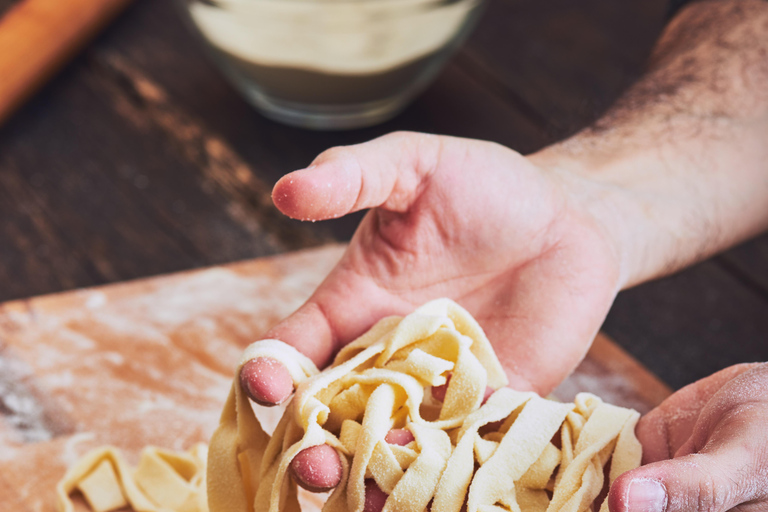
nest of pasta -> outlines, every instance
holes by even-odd
[[[507,378],[479,324],[462,308],[446,298],[425,304],[407,317],[387,317],[339,352],[332,366],[321,372],[303,355],[282,342],[270,339],[252,344],[245,352],[240,366],[257,357],[275,358],[287,367],[298,390],[271,437],[264,431],[236,377],[208,452],[207,485],[210,512],[300,512],[296,485],[289,475],[290,462],[301,450],[326,443],[338,452],[342,465],[342,479],[322,508],[326,512],[363,512],[367,482],[374,482],[387,496],[383,512],[460,512],[464,506],[468,512],[512,511],[517,512],[581,512],[593,506],[606,482],[639,465],[642,451],[633,431],[639,416],[635,411],[607,404],[592,394],[579,394],[573,403],[562,403],[506,388]],[[415,439],[404,447],[388,443],[385,438],[390,429],[407,429]],[[443,401],[434,401],[428,388],[447,385]],[[487,386],[496,391],[486,398]],[[600,511],[607,511],[607,503],[601,503]]]

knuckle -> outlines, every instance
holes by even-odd
[[[724,512],[732,507],[732,482],[730,478],[724,477],[720,474],[712,471],[705,471],[703,470],[699,472],[697,493],[691,503],[697,512]]]
[[[650,445],[661,448],[655,451],[663,451],[663,457],[667,459],[672,457],[672,450],[670,444],[670,425],[665,411],[654,409],[646,415],[641,418],[636,427],[636,434],[639,440],[645,445]]]
[[[348,156],[352,153],[351,149],[347,146],[337,146],[326,149],[322,152],[315,158],[314,163],[318,163],[331,160],[336,160],[348,158]]]
[[[418,163],[418,167],[421,175],[429,175],[435,170],[446,151],[446,145],[449,139],[440,135],[430,134],[420,134],[420,137],[415,140],[416,159]]]
[[[417,147],[423,144],[440,139],[440,135],[421,132],[407,131],[403,130],[401,131],[397,131],[391,132],[383,136],[382,139],[404,146],[412,146]]]
[[[712,475],[706,474],[700,478],[697,500],[697,504],[696,508],[697,512],[720,512],[722,509],[718,506],[718,502],[722,500],[721,493],[717,490],[717,486]]]
[[[405,138],[410,138],[416,136],[425,135],[418,132],[409,131],[405,130],[397,130],[384,135],[384,138],[389,138],[399,140]]]

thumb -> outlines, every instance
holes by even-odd
[[[609,496],[610,512],[722,512],[740,505],[742,511],[768,498],[768,453],[765,448],[767,439],[764,426],[768,417],[768,409],[765,398],[768,387],[768,365],[762,364],[747,368],[720,388],[702,410],[690,436],[677,450],[673,459],[646,465],[621,475],[613,484]]]
[[[410,206],[424,178],[433,172],[437,164],[442,143],[449,138],[420,133],[397,132],[357,145],[331,148],[318,156],[308,168],[290,173],[279,180],[273,190],[273,201],[280,211],[289,216],[301,220],[321,220],[339,217],[355,211],[381,206],[388,210],[403,212]]]
[[[721,449],[711,453],[699,453],[647,465],[623,474],[612,484],[608,499],[610,512],[724,512],[745,501],[744,484],[748,483],[740,480],[744,474],[748,474],[748,455],[736,449]]]

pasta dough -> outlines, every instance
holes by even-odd
[[[137,512],[204,512],[208,510],[206,493],[205,468],[207,457],[207,446],[199,443],[186,453],[179,453],[149,446],[143,450],[138,468],[133,469],[126,463],[120,451],[110,446],[95,449],[80,459],[56,486],[58,512],[74,512],[74,506],[69,496],[75,489],[79,489],[94,512],[106,512],[129,505]]]
[[[466,311],[446,298],[426,304],[407,317],[385,317],[370,330],[340,351],[331,367],[321,373],[294,348],[273,340],[258,342],[247,348],[239,367],[254,358],[266,356],[279,360],[288,367],[298,391],[271,438],[263,431],[236,377],[219,426],[211,441],[208,469],[209,512],[300,511],[294,482],[287,474],[291,459],[304,448],[326,443],[338,451],[342,464],[342,479],[325,504],[323,512],[363,512],[366,480],[371,478],[388,496],[383,512],[459,512],[466,502],[467,512],[583,512],[589,508],[604,486],[604,469],[610,460],[609,481],[640,464],[641,448],[633,432],[639,413],[607,404],[592,394],[579,394],[573,404],[564,404],[505,388],[507,379],[482,329]],[[407,428],[416,440],[405,447],[388,444],[384,438],[391,428]],[[444,401],[436,404],[425,391],[426,387],[443,385],[451,374]],[[486,385],[498,390],[483,403]],[[607,503],[602,503],[601,512],[607,512]]]
[[[446,298],[425,304],[407,317],[387,317],[339,352],[332,366],[321,373],[304,355],[280,341],[266,340],[253,343],[244,353],[207,456],[207,507],[206,496],[205,448],[200,446],[183,455],[152,448],[146,449],[137,471],[128,467],[117,450],[109,447],[90,452],[69,471],[57,488],[59,512],[72,512],[69,494],[78,488],[96,512],[105,512],[129,504],[138,512],[300,512],[296,483],[287,475],[291,461],[302,449],[326,443],[338,451],[342,465],[342,479],[324,505],[323,512],[363,512],[366,482],[372,480],[388,496],[383,512],[460,512],[465,504],[467,512],[586,512],[604,486],[604,468],[610,463],[609,481],[640,464],[641,448],[633,432],[639,413],[604,403],[596,396],[584,393],[577,396],[574,403],[565,404],[506,388],[507,379],[481,327],[465,310]],[[270,357],[284,363],[298,389],[271,437],[264,431],[239,383],[239,371],[246,362],[258,357]],[[415,439],[404,447],[387,443],[384,438],[392,428],[409,430]],[[447,384],[444,400],[438,403],[426,389]],[[496,390],[485,402],[486,386]],[[607,503],[603,503],[599,512],[607,512]]]

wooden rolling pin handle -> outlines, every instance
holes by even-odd
[[[0,20],[0,123],[6,120],[8,116],[39,88],[106,24],[111,21],[131,0],[23,0],[10,9]]]

